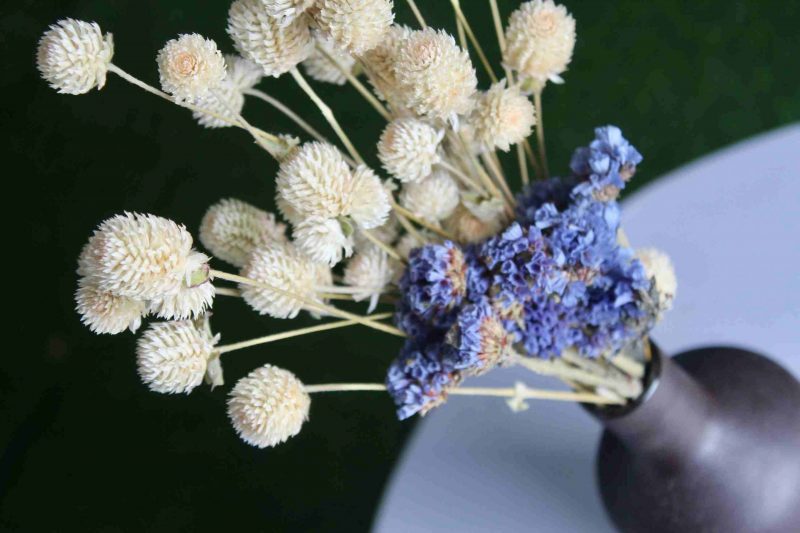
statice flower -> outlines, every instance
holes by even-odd
[[[501,318],[495,311],[489,299],[485,297],[478,302],[464,306],[457,318],[456,323],[448,335],[448,342],[458,350],[458,365],[464,367],[466,373],[474,375],[482,374],[501,364],[508,355],[511,342],[513,338],[504,327]]]
[[[634,174],[637,166],[643,159],[640,153],[622,136],[622,132],[618,127],[610,125],[595,129],[595,139],[586,147],[578,148],[574,153],[570,163],[570,167],[575,176],[585,181],[576,187],[573,194],[584,195],[592,195],[601,200],[611,200],[616,198],[627,182]]]
[[[517,206],[516,213],[518,221],[529,224],[534,222],[535,212],[546,203],[552,203],[557,210],[564,210],[569,204],[572,190],[575,185],[574,179],[554,177],[544,180],[536,180],[527,185],[516,197]]]
[[[417,413],[424,414],[446,400],[447,390],[460,382],[461,375],[457,367],[459,359],[458,351],[453,347],[444,343],[434,343],[422,344],[409,340],[389,368],[386,379],[387,390],[397,404],[397,415],[400,420],[405,419]]]

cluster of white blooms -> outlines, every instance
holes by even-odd
[[[276,221],[275,215],[237,199],[223,199],[209,208],[201,221],[199,236],[201,243],[215,256],[239,268],[243,267],[253,250],[274,242],[286,242],[285,225]]]
[[[197,102],[210,97],[215,90],[221,85],[226,73],[225,60],[214,41],[197,34],[185,34],[176,39],[171,40],[158,52],[157,61],[161,86],[166,92],[171,94],[178,100]]]
[[[665,312],[672,308],[673,303],[677,290],[677,277],[670,257],[662,251],[654,248],[643,248],[636,251],[636,256],[641,262],[648,277],[653,280],[655,291],[658,296],[658,311],[660,317]]]
[[[505,34],[506,46],[503,57],[504,64],[533,82],[536,88],[541,88],[548,80],[560,83],[562,80],[560,76],[566,69],[571,60],[576,38],[575,29],[575,22],[564,6],[557,5],[551,0],[533,0],[524,3],[511,14]]]
[[[348,81],[343,71],[355,74],[356,60],[351,54],[337,46],[329,36],[316,32],[314,36],[315,47],[307,58],[301,63],[305,71],[309,76],[317,81],[339,85],[343,85]]]
[[[78,273],[81,277],[76,295],[77,308],[85,323],[96,333],[118,333],[127,329],[136,330],[140,324],[142,316],[149,312],[164,318],[186,318],[198,316],[211,306],[215,291],[209,280],[208,257],[192,249],[192,238],[185,228],[167,219],[151,215],[125,213],[104,221],[94,233],[80,255]]]
[[[214,354],[214,347],[218,341],[218,336],[212,337],[209,332],[188,320],[153,323],[144,331],[137,343],[137,362],[138,372],[142,380],[153,391],[163,393],[189,393],[203,381],[210,360]]]
[[[238,381],[232,390],[228,402],[228,416],[233,426],[241,438],[247,443],[260,448],[275,446],[298,434],[303,424],[307,420],[310,406],[310,397],[305,391],[302,383],[289,371],[267,364],[253,371],[247,376]]]
[[[110,33],[103,35],[98,24],[70,19],[64,19],[49,27],[40,40],[37,52],[37,66],[43,78],[58,92],[75,95],[85,93],[96,87],[100,90],[105,84],[107,71],[112,59],[114,51],[113,39]]]
[[[473,128],[474,140],[479,143],[484,150],[497,150],[508,151],[511,145],[519,143],[529,136],[535,123],[535,108],[528,98],[516,87],[506,88],[506,80],[502,80],[480,95],[470,118],[470,122]]]
[[[352,236],[355,226],[365,230],[378,227],[386,221],[391,207],[387,193],[378,177],[368,167],[360,166],[352,171],[339,150],[332,145],[318,142],[309,142],[301,146],[281,164],[276,181],[280,210],[294,226],[293,235],[297,246],[314,260],[331,266],[339,262],[343,257],[352,255]]]
[[[216,128],[232,126],[236,118],[242,111],[245,101],[244,91],[253,88],[261,79],[263,75],[262,69],[251,61],[234,54],[226,54],[224,58],[227,66],[225,77],[212,95],[197,102],[205,109],[210,111],[215,115],[227,118],[228,122],[201,111],[194,111],[192,116],[203,126],[209,128]]]

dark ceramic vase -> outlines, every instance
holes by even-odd
[[[589,409],[606,426],[597,456],[598,483],[605,507],[617,527],[624,532],[800,533],[800,383],[776,363],[752,352],[731,348],[709,348],[685,352],[672,359],[664,356],[655,348],[649,368],[643,396],[632,405],[617,409]]]

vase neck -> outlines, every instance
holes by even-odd
[[[654,346],[651,364],[652,380],[645,390],[641,403],[621,414],[597,412],[598,416],[608,430],[612,432],[634,453],[644,454],[670,462],[684,462],[702,449],[702,442],[713,425],[714,410],[712,398],[700,385],[669,357],[665,356]]]

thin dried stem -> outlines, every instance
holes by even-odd
[[[529,162],[537,176],[541,179],[543,179],[543,174],[539,163],[536,158],[531,145],[529,139],[526,138],[522,143],[523,148],[527,157],[528,162]]]
[[[534,92],[534,103],[536,110],[536,127],[537,141],[544,179],[549,179],[549,171],[546,153],[543,118],[541,94],[542,90],[540,89]]]
[[[366,87],[354,76],[350,70],[345,68],[317,42],[316,49],[344,75],[347,80],[367,101],[386,121],[392,121],[391,115],[379,100],[374,96],[370,90]]]
[[[220,346],[216,347],[215,352],[220,355],[226,353],[237,350],[290,338],[318,332],[326,331],[358,324],[355,320],[342,320],[324,324],[287,331],[256,338]],[[370,316],[374,320],[381,320],[392,316],[392,313],[383,313]]]
[[[417,216],[412,212],[396,203],[392,197],[392,207],[401,215],[444,238],[455,242],[455,238],[450,234],[441,228]]]
[[[261,100],[275,108],[294,122],[304,131],[316,140],[325,143],[329,143],[328,139],[326,138],[283,103],[271,96],[257,89],[245,89],[243,93]]]
[[[453,165],[442,159],[437,165],[441,167],[457,177],[464,185],[470,188],[475,192],[483,196],[488,195],[487,190],[469,176]]]
[[[499,165],[499,161],[494,158],[492,152],[481,156],[483,161],[489,169],[496,182],[500,187],[506,201],[513,207],[515,204],[515,199],[505,179],[502,169]]]
[[[407,3],[412,11],[414,15],[422,29],[426,29],[427,27],[426,21],[425,21],[414,0],[407,0]]]
[[[493,70],[479,42],[475,36],[461,8],[459,0],[451,0],[451,4],[458,20],[460,20],[464,27],[464,29],[470,42],[478,55],[483,66],[493,83],[497,83],[498,79]]]
[[[226,287],[215,287],[215,295],[223,296],[238,297],[242,297],[241,292],[237,289],[230,288]]]
[[[241,276],[212,269],[210,272],[211,278],[218,278],[239,283],[269,290],[295,299],[303,303],[305,309],[342,318],[353,320],[360,324],[397,336],[406,337],[405,333],[394,327],[374,321],[367,317],[342,310],[335,307],[307,299],[290,291],[285,290],[270,284],[262,282]]]
[[[361,230],[362,234],[371,242],[380,248],[385,252],[391,257],[401,262],[405,263],[405,259],[395,250],[395,248],[379,239],[369,230]]]
[[[359,164],[364,164],[364,161],[344,131],[335,117],[332,111],[317,94],[300,73],[297,68],[293,68],[290,73],[298,85],[307,95],[318,108],[354,160]]]
[[[524,150],[524,146],[521,144],[517,144],[515,147],[520,174],[521,181],[523,186],[528,185],[530,181]]]

